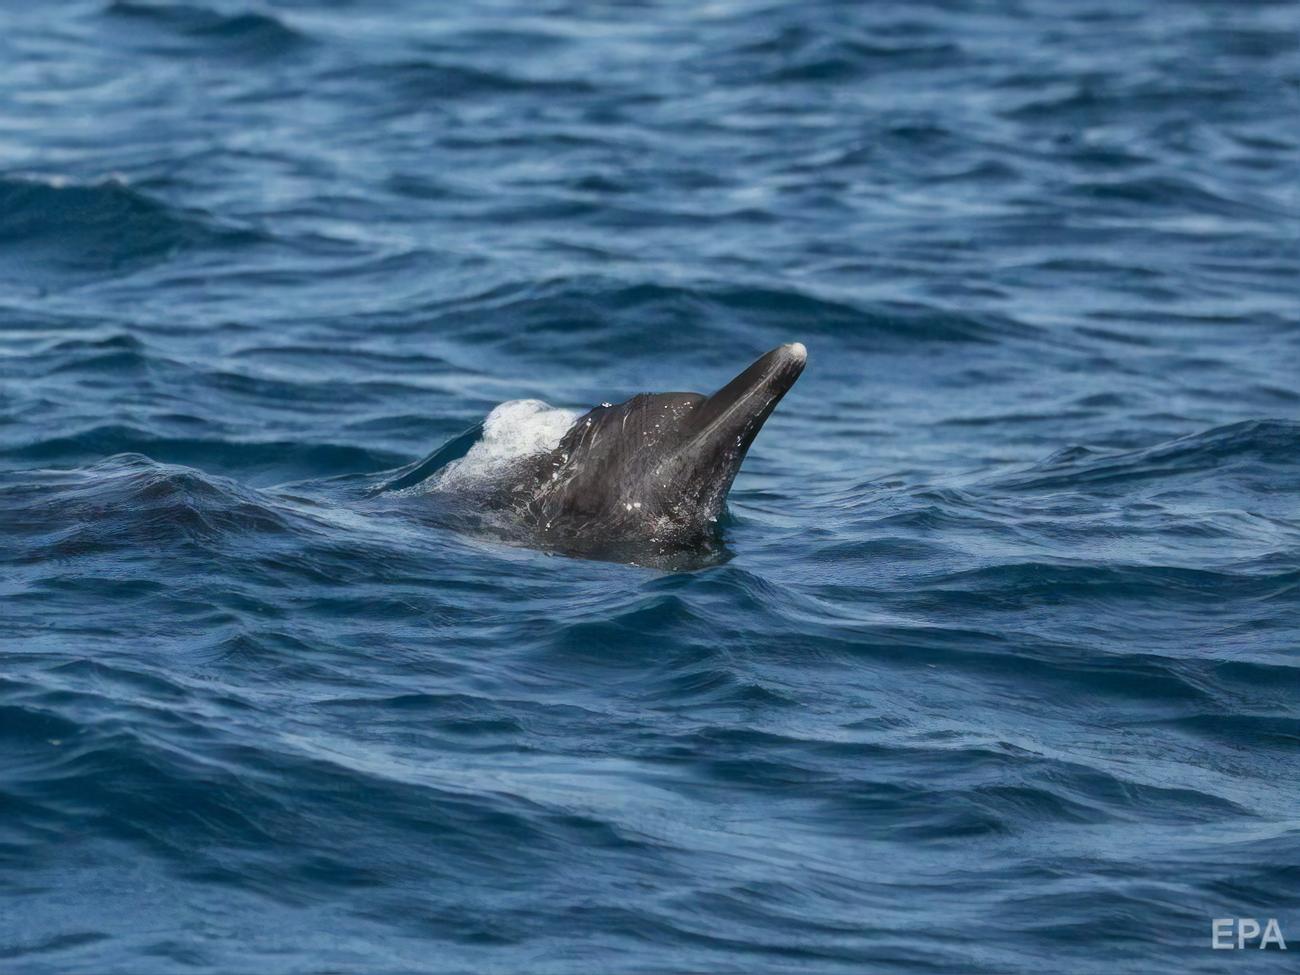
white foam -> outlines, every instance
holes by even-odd
[[[436,490],[448,490],[475,486],[494,479],[519,460],[554,450],[579,415],[577,411],[555,408],[539,400],[517,400],[503,403],[494,408],[484,421],[482,436],[463,457],[450,463],[433,477],[430,487]]]

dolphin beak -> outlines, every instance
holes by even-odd
[[[801,375],[807,361],[807,349],[797,341],[769,351],[701,404],[687,429],[685,442],[674,458],[674,466],[694,471],[698,479],[710,486],[700,499],[702,503],[720,507],[752,442],[778,403]],[[706,470],[711,477],[698,478]]]
[[[762,356],[725,386],[709,397],[701,407],[692,425],[696,431],[695,436],[742,436],[745,450],[776,405],[803,372],[808,352],[802,343],[790,343],[774,349]]]

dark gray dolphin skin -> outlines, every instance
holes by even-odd
[[[571,426],[554,450],[513,459],[484,477],[439,484],[439,473],[465,456],[484,435],[484,424],[474,426],[415,464],[376,476],[383,479],[367,488],[366,497],[377,499],[385,495],[405,505],[412,496],[426,499],[418,517],[458,530],[576,556],[674,568],[708,564],[724,554],[716,525],[737,472],[761,427],[804,369],[808,352],[801,343],[791,343],[769,351],[710,397],[692,392],[641,394],[616,405],[605,404],[586,413]]]
[[[636,395],[622,403],[597,407],[578,419],[554,451],[537,459],[530,475],[514,482],[513,491],[518,506],[546,542],[571,549],[576,541],[598,539],[605,543],[633,540],[681,545],[710,533],[749,448],[767,418],[804,370],[808,352],[800,342],[773,348],[711,396],[687,392]]]

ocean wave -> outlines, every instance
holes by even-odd
[[[30,864],[30,848],[39,846],[39,825],[83,823],[90,809],[98,828],[139,855],[164,862],[179,877],[254,891],[281,903],[311,903],[357,889],[440,874],[449,880],[465,869],[491,870],[502,885],[526,875],[565,846],[567,833],[583,831],[585,826],[508,794],[482,795],[392,764],[386,772],[358,757],[282,738],[276,745],[251,746],[236,733],[251,715],[215,706],[208,693],[172,693],[166,701],[127,689],[122,668],[97,668],[100,691],[28,693],[23,703],[6,707],[6,740],[27,762],[29,775],[21,791],[0,793],[24,815],[4,826],[10,860]],[[431,858],[422,864],[394,859],[383,853],[391,836],[424,837]],[[285,785],[301,796],[334,796],[340,800],[306,815],[275,797]],[[69,683],[81,665],[69,665],[52,674],[51,684]],[[344,834],[369,837],[340,848],[329,837]],[[222,732],[208,725],[217,714],[231,721],[231,731]],[[284,857],[270,863],[259,852],[273,845]],[[199,836],[208,852],[195,855],[187,847]],[[355,859],[359,849],[370,851],[363,864]]]
[[[731,350],[718,351],[715,336],[761,334],[766,344],[831,335],[854,346],[878,348],[884,343],[896,347],[917,344],[993,344],[1038,336],[1036,329],[1007,316],[989,312],[963,312],[916,302],[889,301],[870,304],[812,294],[795,289],[755,285],[747,288],[706,282],[693,286],[629,283],[615,279],[557,278],[540,283],[511,284],[431,310],[436,325],[479,343],[493,342],[518,353],[552,354],[557,347],[569,349],[585,363],[626,351],[631,341],[648,348],[668,329],[676,340],[714,359],[734,359]],[[608,328],[611,320],[618,324],[617,332]]]
[[[403,112],[437,107],[445,101],[460,99],[545,95],[575,97],[592,94],[597,90],[591,83],[578,79],[532,78],[497,69],[490,69],[428,59],[419,59],[353,67],[341,72],[325,72],[320,77],[325,83],[345,83],[351,87],[360,84],[365,86],[378,85],[398,92],[403,100]]]
[[[35,440],[0,449],[0,456],[10,461],[70,465],[93,463],[118,454],[147,455],[164,463],[191,465],[209,470],[237,472],[244,478],[267,483],[267,478],[298,480],[310,477],[327,477],[396,467],[402,456],[348,444],[305,443],[288,440],[262,441],[240,441],[217,437],[210,438],[166,436],[135,425],[110,423],[91,425],[77,432]]]
[[[256,245],[263,240],[262,235],[247,229],[225,225],[201,210],[175,207],[132,187],[118,178],[94,183],[79,183],[19,176],[0,176],[0,274],[22,280],[53,280],[75,274],[91,275],[127,272],[189,250],[220,246],[234,248]]]
[[[800,82],[839,82],[867,77],[878,73],[947,68],[959,66],[966,60],[961,46],[953,43],[920,44],[887,46],[857,41],[841,41],[785,54],[787,64],[768,73],[762,80],[777,83]]]
[[[753,29],[737,33],[744,39],[711,60],[704,70],[726,82],[756,86],[796,84],[836,84],[865,80],[883,74],[956,68],[971,60],[963,45],[949,37],[939,37],[923,23],[887,20],[877,25],[868,37],[830,28],[815,12],[806,22],[797,23],[791,18],[777,15],[757,21],[772,20],[771,26],[763,26],[763,36],[752,38]]]
[[[1225,217],[1258,218],[1270,216],[1271,208],[1243,199],[1234,199],[1216,192],[1200,182],[1189,178],[1148,177],[1114,181],[1091,181],[1072,184],[1067,191],[1070,196],[1091,204],[1176,213],[1212,214]]]
[[[971,602],[989,610],[1028,609],[1057,601],[1116,605],[1158,591],[1166,605],[1200,601],[1208,591],[1221,596],[1263,602],[1273,599],[1283,602],[1290,599],[1300,582],[1300,567],[1275,573],[1232,572],[1159,565],[1080,565],[1057,561],[1020,563],[1004,563],[917,580],[917,593],[942,590],[949,606],[959,603],[962,592],[971,594]]]
[[[33,546],[26,558],[38,559],[91,552],[118,551],[140,544],[153,545],[196,539],[214,540],[245,532],[276,535],[290,531],[285,513],[251,490],[227,480],[180,467],[158,464],[139,454],[122,454],[78,470],[9,474],[0,479],[0,507],[11,530],[31,537]],[[44,502],[36,508],[28,505],[38,495]]]
[[[1028,101],[1004,113],[1008,118],[1054,126],[1104,123],[1118,118],[1135,117],[1151,118],[1166,113],[1175,118],[1195,108],[1221,111],[1241,101],[1244,96],[1240,88],[1226,81],[1201,80],[1195,83],[1167,84],[1140,84],[1128,87],[1100,84],[1075,85],[1066,93],[1035,96]],[[1040,76],[1035,87],[1041,88],[1043,80]]]
[[[1080,446],[1063,449],[1046,460],[1023,471],[996,476],[990,483],[1002,490],[1037,492],[1062,489],[1102,493],[1131,490],[1135,483],[1145,481],[1167,484],[1180,477],[1206,477],[1222,481],[1233,480],[1247,488],[1266,472],[1269,494],[1281,483],[1290,483],[1300,490],[1300,423],[1286,420],[1251,420],[1230,424],[1136,450],[1114,452],[1095,450]]]
[[[137,2],[133,0],[115,0],[102,11],[105,17],[137,28],[152,28],[163,42],[162,49],[190,55],[199,54],[238,55],[248,57],[268,57],[282,55],[307,43],[309,37],[276,15],[262,11],[224,12],[204,6]],[[146,47],[152,38],[142,32],[135,35],[136,42],[144,41]]]

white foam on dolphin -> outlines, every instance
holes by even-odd
[[[484,421],[482,436],[463,457],[450,463],[426,482],[426,490],[455,490],[474,487],[497,479],[514,464],[523,459],[552,451],[581,414],[577,411],[552,407],[543,401],[530,399],[504,402],[493,409]]]

